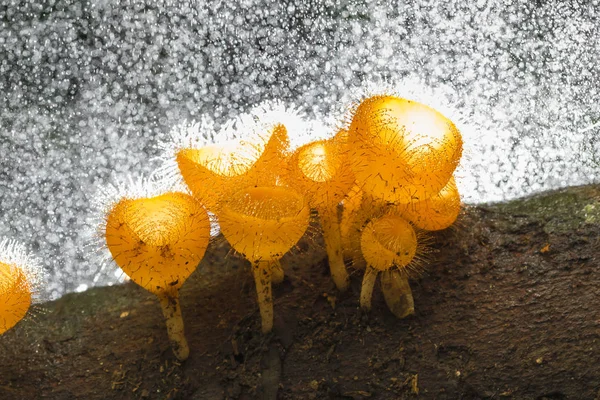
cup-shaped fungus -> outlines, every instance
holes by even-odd
[[[11,328],[25,316],[31,304],[31,293],[25,273],[17,266],[0,262],[0,335]]]
[[[253,275],[255,280],[263,332],[269,332],[273,325],[273,304],[271,286],[273,270],[278,269],[278,260],[295,245],[303,235],[309,224],[310,209],[303,196],[288,188],[271,186],[247,188],[235,192],[229,197],[223,200],[223,204],[218,215],[221,231],[233,248],[251,262]]]
[[[460,212],[461,199],[453,176],[444,188],[436,195],[425,200],[420,201],[407,204],[399,204],[398,209],[402,210],[402,215],[415,225],[418,228],[425,230],[433,231],[445,229],[452,225],[456,220]]]
[[[369,310],[371,306],[371,299],[374,285],[379,272],[382,272],[382,289],[386,302],[393,313],[399,318],[404,318],[414,312],[414,304],[408,280],[410,268],[417,253],[418,247],[417,235],[410,223],[394,213],[389,213],[372,220],[364,227],[361,238],[361,245],[362,253],[367,263],[367,267],[363,279],[360,299],[360,303],[363,308]]]
[[[201,261],[207,248],[210,236],[210,225],[207,212],[199,202],[187,193],[169,192],[154,197],[130,199],[124,198],[114,205],[107,215],[105,234],[106,244],[118,266],[136,283],[156,295],[159,299],[166,322],[168,334],[175,356],[180,360],[186,360],[189,354],[189,349],[184,333],[184,328],[179,301],[179,289]]]
[[[364,257],[361,252],[361,238],[364,226],[373,218],[381,215],[390,208],[388,204],[364,192],[355,184],[342,203],[342,213],[340,227],[344,252],[344,256],[351,259],[352,265],[356,268],[366,268]]]
[[[353,162],[352,168],[362,189],[375,197],[391,203],[405,203],[424,200],[437,194],[447,184],[459,161],[462,154],[462,139],[459,131],[451,121],[434,109],[417,102],[392,96],[374,96],[363,101],[357,108],[349,129],[349,149]]]
[[[349,279],[344,262],[342,251],[342,242],[338,212],[338,205],[351,190],[355,181],[354,175],[347,162],[345,150],[342,146],[343,144],[338,138],[326,140],[321,140],[309,143],[297,149],[291,157],[288,163],[289,172],[288,177],[290,186],[305,194],[311,207],[317,210],[323,230],[326,249],[328,256],[331,275],[338,289],[343,291],[347,289],[349,284]]]
[[[213,212],[218,212],[221,199],[228,196],[232,190],[237,190],[241,187],[264,186],[274,185],[280,172],[284,165],[284,154],[287,150],[289,143],[286,129],[283,125],[279,124],[273,126],[267,133],[261,132],[242,140],[235,140],[222,144],[209,145],[198,149],[189,148],[179,150],[176,155],[177,164],[185,182],[195,197],[203,203],[207,209]]]
[[[38,275],[36,271],[39,270],[38,261],[27,255],[24,247],[15,242],[5,239],[0,242],[0,334],[4,333],[15,325],[24,318],[32,303],[33,296],[35,293]]]

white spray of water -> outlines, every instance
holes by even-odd
[[[50,273],[44,290],[52,299],[78,288],[115,282],[115,276],[94,264],[83,246],[88,214],[97,189],[115,175],[140,174],[151,175],[159,165],[157,143],[164,142],[174,126],[209,115],[219,126],[266,100],[280,99],[309,118],[325,120],[325,127],[335,126],[367,82],[407,83],[445,103],[454,115],[462,116],[466,152],[458,177],[465,201],[473,203],[503,200],[549,189],[597,181],[600,170],[600,68],[597,57],[600,52],[600,6],[598,1],[573,2],[477,1],[301,1],[248,0],[225,2],[186,1],[156,2],[142,8],[139,2],[107,0],[39,5],[39,1],[14,3],[0,10],[0,235],[19,239],[40,256]]]

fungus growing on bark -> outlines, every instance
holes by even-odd
[[[460,199],[452,175],[462,155],[462,138],[456,126],[441,113],[421,103],[389,95],[368,97],[358,105],[347,129],[340,129],[336,137],[324,139],[321,135],[330,129],[317,123],[305,123],[294,110],[290,112],[280,103],[266,103],[229,122],[215,135],[213,123],[196,124],[180,131],[182,140],[168,147],[184,181],[197,199],[216,215],[222,233],[236,251],[243,254],[252,263],[264,331],[271,331],[273,318],[271,283],[284,279],[279,260],[300,238],[308,226],[309,208],[317,210],[320,217],[332,277],[339,290],[345,290],[350,284],[343,256],[350,255],[356,268],[366,264],[361,304],[368,309],[377,271],[382,271],[381,278],[385,298],[393,312],[400,317],[413,313],[412,296],[408,284],[409,270],[419,262],[413,261],[415,253],[410,251],[403,256],[401,249],[418,248],[414,227],[424,230],[442,230],[454,222],[460,210]],[[203,142],[199,137],[221,139],[216,145]],[[337,210],[341,202],[343,206],[341,221]],[[291,139],[293,151],[289,156]]]
[[[373,289],[377,277],[381,271],[381,286],[386,302],[393,313],[400,319],[414,313],[414,304],[411,290],[408,281],[411,270],[415,265],[415,257],[418,252],[418,240],[417,235],[410,223],[394,213],[389,212],[372,220],[363,229],[361,239],[361,250],[367,264],[363,280],[360,298],[361,307],[367,310],[371,309],[371,300]]]
[[[274,272],[280,271],[278,260],[295,245],[303,235],[309,224],[310,209],[303,196],[288,188],[269,186],[246,188],[235,192],[229,197],[224,199],[218,215],[221,231],[233,248],[251,262],[253,275],[255,281],[262,323],[262,332],[269,332],[273,325],[273,305],[271,285]]]
[[[39,284],[41,268],[37,259],[29,255],[21,244],[11,240],[5,239],[0,241],[0,335],[13,327],[24,318],[28,311],[37,294],[37,289]]]
[[[159,298],[174,354],[180,360],[186,360],[189,354],[189,349],[184,333],[184,328],[179,301],[179,289],[197,266],[203,257],[210,238],[210,225],[207,212],[199,202],[188,194],[176,192],[168,192],[152,197],[131,198],[125,197],[119,200],[108,212],[106,217],[105,236],[106,244],[118,266],[136,283],[154,294]]]

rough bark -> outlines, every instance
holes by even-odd
[[[406,398],[467,399],[600,399],[600,270],[598,263],[600,212],[600,187],[591,186],[567,189],[498,205],[467,207],[457,227],[433,236],[425,274],[411,282],[416,314],[400,321],[390,313],[377,284],[370,314],[358,308],[362,271],[353,271],[350,291],[339,295],[330,277],[320,237],[302,241],[299,249],[285,259],[286,279],[274,288],[275,318],[273,334],[262,335],[250,267],[231,254],[222,239],[215,242],[199,269],[181,291],[181,305],[191,353],[187,362],[179,363],[172,354],[158,299],[132,284],[93,289],[38,306],[33,315],[0,338],[0,399],[133,399],[228,399],[401,399]]]

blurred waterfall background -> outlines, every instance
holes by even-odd
[[[115,267],[100,269],[84,246],[91,199],[99,186],[130,173],[151,173],[157,166],[157,145],[175,124],[209,115],[219,123],[265,100],[278,99],[300,108],[311,118],[342,115],[367,83],[380,81],[419,88],[437,98],[444,98],[464,124],[465,156],[457,176],[465,203],[476,203],[506,200],[553,188],[597,182],[600,172],[600,7],[599,1],[402,1],[284,0],[181,1],[137,0],[4,0],[0,6],[0,236],[17,239],[43,260],[49,276],[43,294],[51,300],[65,293],[117,282],[120,274]]]

